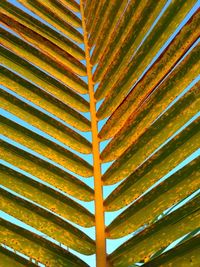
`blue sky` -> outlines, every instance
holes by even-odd
[[[197,9],[200,5],[200,1],[197,1],[195,5],[175,31],[169,39],[163,46],[152,61],[148,68],[152,65],[166,47],[173,39],[179,31]],[[58,141],[36,128],[28,124],[20,119],[15,115],[1,109],[1,114],[34,131],[60,144]],[[200,155],[200,150],[198,150],[180,164],[175,168],[165,175],[160,181],[167,178],[179,169],[196,157]],[[132,236],[132,234],[118,240],[107,240],[107,252],[110,253],[117,247],[121,244],[126,240]],[[71,252],[77,255],[84,260],[91,266],[95,266],[95,256],[84,256],[70,249]],[[110,212],[105,214],[106,226],[116,217],[125,209],[122,209],[116,212]],[[2,212],[1,211],[1,216],[13,222],[23,226],[34,231],[36,230],[32,228]],[[175,99],[170,106],[172,105],[184,94],[198,81],[200,80],[200,76],[197,75],[196,79],[183,90],[182,94]],[[104,197],[108,196],[120,183],[120,182],[115,185],[109,186],[104,187]],[[94,227],[86,229],[75,225],[89,235],[91,237],[95,240],[95,231]],[[86,203],[82,201],[77,201],[85,207],[92,212],[94,212],[94,202]],[[67,148],[83,158],[92,164],[92,155],[83,155],[69,148]],[[75,176],[93,188],[93,178],[84,179],[76,174]],[[112,163],[111,162],[102,165],[102,173],[104,173]],[[91,141],[91,133],[78,132],[82,135]],[[102,151],[109,141],[108,140],[101,143],[100,149]],[[1,135],[1,138],[18,146],[20,146],[4,136]],[[1,90],[5,90],[10,92],[12,94],[16,95],[14,92],[5,87],[1,86]],[[99,122],[99,128],[100,130],[105,123],[106,119]],[[14,4],[22,8],[21,4],[18,4],[16,0],[9,0]],[[167,2],[162,12],[163,13],[170,4],[171,1],[167,1]],[[191,118],[187,125],[191,123],[195,118],[199,116],[199,112],[195,117]],[[83,113],[84,116],[90,119],[90,113]],[[159,16],[150,30],[151,31],[155,25],[159,18]],[[19,96],[17,96],[25,102],[28,101],[27,100]],[[4,164],[10,166],[9,164],[4,161],[0,161]],[[89,100],[88,94],[83,97],[88,100]],[[32,179],[38,179],[32,176],[28,174]],[[175,135],[185,127],[186,125],[180,129]],[[100,105],[101,102],[97,104],[97,109]],[[87,81],[86,76],[83,80]],[[34,16],[39,19],[39,18],[30,12]],[[80,17],[80,13],[76,15]],[[146,69],[142,75],[148,70]],[[24,146],[23,149],[28,150]],[[80,33],[83,30],[79,29]],[[34,153],[33,150],[29,152]],[[10,167],[15,168],[14,165]],[[63,168],[62,165],[58,167]],[[200,41],[198,40],[195,45]],[[72,128],[69,124],[68,126]],[[77,200],[72,197],[72,199]],[[40,232],[36,231],[37,232],[40,234]],[[146,35],[144,39],[145,41]],[[67,170],[67,172],[71,172]],[[70,223],[74,225],[76,224]],[[35,106],[34,104],[31,105]],[[41,111],[45,112],[44,110]],[[169,140],[165,141],[168,142]]]

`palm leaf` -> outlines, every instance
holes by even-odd
[[[163,264],[167,265],[166,266],[170,264],[196,264],[198,265],[200,260],[199,255],[199,245],[198,247],[199,239],[199,233],[198,235],[194,237],[180,245],[158,257],[156,259],[149,262],[144,265],[145,266],[147,267]]]
[[[2,159],[0,166],[0,205],[2,212],[0,220],[0,248],[1,264],[6,267],[39,266],[59,267],[64,266],[95,266],[99,267],[116,266],[182,266],[199,265],[199,188],[199,149],[200,129],[199,125],[200,85],[198,76],[200,67],[199,38],[200,10],[195,0],[156,1],[120,0],[83,0],[1,0],[1,23],[0,32],[1,77],[0,102],[1,138],[0,151]],[[114,252],[107,241],[111,239],[117,244]],[[104,198],[108,184],[112,192]],[[102,150],[103,141],[110,139]],[[118,239],[122,237],[126,240],[120,243]],[[103,164],[109,162],[108,168]],[[93,260],[96,255],[96,266]],[[117,217],[113,212],[118,211]]]

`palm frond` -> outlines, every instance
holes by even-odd
[[[0,151],[2,159],[0,166],[0,205],[2,212],[0,220],[0,256],[3,267],[17,266],[65,267],[95,266],[99,267],[160,266],[200,266],[199,242],[200,216],[199,210],[200,166],[199,151],[200,129],[199,121],[200,91],[199,73],[200,65],[199,37],[200,13],[199,3],[194,0],[155,1],[123,0],[13,0],[1,0],[0,27],[1,87],[0,91],[1,129]],[[115,241],[115,248],[109,245]]]

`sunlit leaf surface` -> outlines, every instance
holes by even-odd
[[[0,55],[1,59],[0,74],[1,79],[0,96],[0,152],[1,156],[0,169],[0,206],[1,210],[0,223],[0,267],[25,267],[29,266],[52,267],[96,267],[128,267],[133,266],[156,267],[200,266],[199,236],[200,228],[200,119],[200,47],[199,43],[200,29],[200,2],[195,0],[109,0],[0,0]]]

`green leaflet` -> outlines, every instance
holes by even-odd
[[[94,217],[91,213],[76,202],[65,195],[38,181],[31,178],[30,177],[3,165],[0,165],[0,183],[5,187],[38,204],[59,215],[66,219],[71,221],[84,227],[90,227],[94,226]]]
[[[24,254],[44,264],[48,264],[51,267],[69,267],[67,266],[78,267],[82,266],[84,267],[89,266],[78,258],[61,247],[51,242],[43,237],[25,229],[0,218],[0,229],[2,234],[0,237],[0,241],[4,244],[15,249],[15,250]]]

